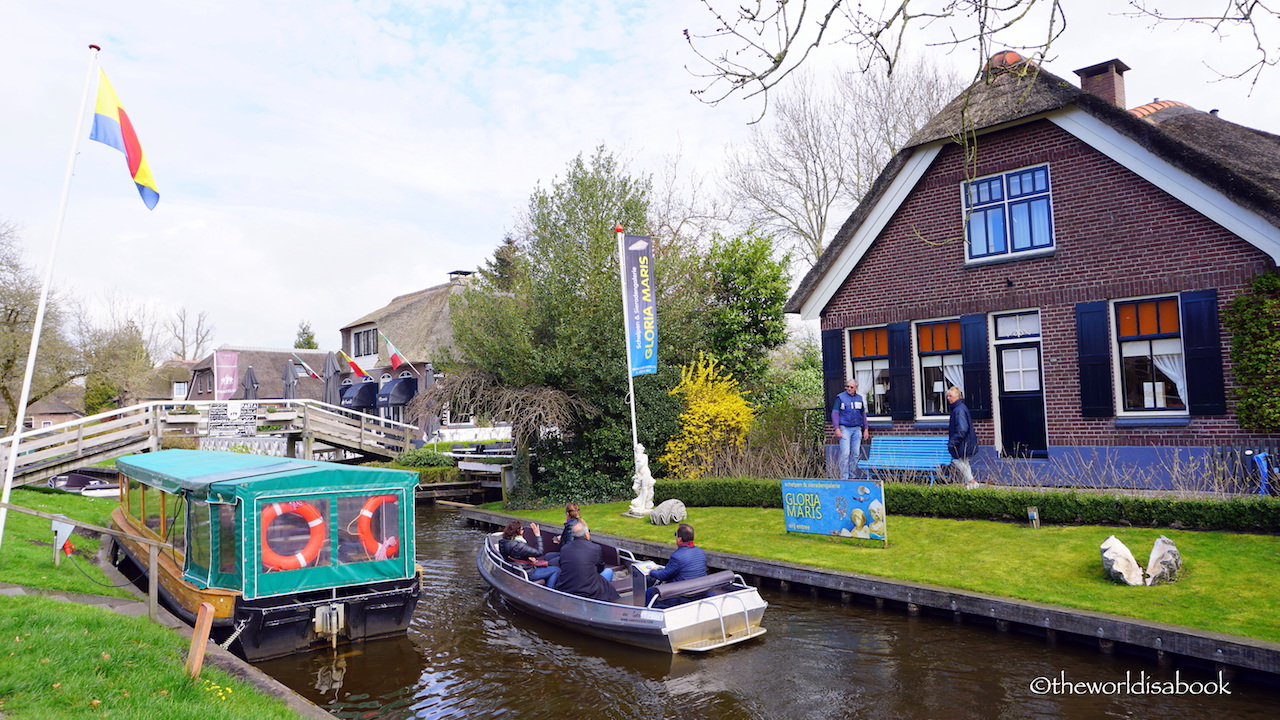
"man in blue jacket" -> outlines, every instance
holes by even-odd
[[[952,467],[958,471],[966,488],[975,488],[979,486],[974,477],[970,464],[970,458],[977,454],[978,446],[970,412],[963,400],[963,392],[955,385],[946,390],[945,396],[950,408],[948,436],[948,450],[952,458]]]
[[[869,439],[869,430],[864,399],[858,392],[858,382],[852,379],[845,383],[845,390],[838,395],[831,413],[831,418],[839,444],[839,467],[840,479],[850,479],[857,476],[861,444],[864,439]]]
[[[700,548],[695,546],[694,529],[688,523],[681,523],[675,534],[678,546],[669,559],[666,566],[649,571],[648,578],[660,582],[676,582],[698,578],[707,575],[706,553]],[[651,587],[646,590],[646,602],[651,599],[656,589]]]

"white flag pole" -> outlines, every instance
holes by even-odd
[[[76,158],[82,137],[90,89],[100,47],[96,45],[90,45],[90,58],[74,135],[62,191],[42,289],[37,311],[19,400],[14,412],[14,431],[11,436],[8,456],[0,502],[8,504],[13,483],[19,444],[22,434],[38,350],[38,346],[47,307],[56,253],[63,227]],[[0,506],[0,542],[2,542],[8,509]]]
[[[626,316],[626,293],[624,229],[619,223],[615,228],[617,239],[619,258],[620,286],[623,304],[624,336],[625,355],[627,363],[628,394],[633,442],[633,455],[638,442],[637,419],[635,405],[633,370],[631,363],[631,354],[627,330],[627,324],[629,320]]]

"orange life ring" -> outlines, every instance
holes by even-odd
[[[398,503],[398,498],[393,495],[378,495],[370,498],[361,509],[358,520],[358,535],[365,550],[370,556],[375,556],[382,545],[373,535],[372,524],[373,512],[386,502]],[[398,553],[398,537],[393,536],[386,541],[385,552],[387,558],[394,558]]]
[[[261,520],[262,533],[261,548],[263,564],[273,570],[290,570],[302,568],[314,563],[325,543],[326,533],[324,518],[314,505],[304,501],[292,501],[284,503],[271,503],[262,511]],[[280,555],[271,549],[267,535],[270,524],[278,517],[286,513],[296,514],[306,521],[310,529],[309,541],[302,551],[290,556]]]

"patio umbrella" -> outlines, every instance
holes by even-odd
[[[297,374],[293,362],[285,362],[282,378],[282,399],[296,399],[297,395]]]
[[[246,370],[242,378],[241,385],[244,391],[243,398],[247,400],[258,399],[258,392],[259,382],[251,365]]]
[[[324,383],[322,401],[328,405],[341,406],[341,371],[336,354],[330,351],[326,356],[324,363],[322,375]]]

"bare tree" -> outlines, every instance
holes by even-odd
[[[188,361],[197,360],[205,356],[211,348],[213,336],[216,329],[209,321],[207,312],[202,311],[193,319],[185,306],[173,317],[165,322],[165,327],[169,336],[169,348],[175,357]]]
[[[17,227],[0,220],[0,398],[4,406],[0,410],[0,420],[10,434],[27,363],[41,288],[41,279],[23,263]],[[48,301],[27,405],[33,404],[73,380],[84,376],[85,368],[82,355],[69,333],[74,328],[66,300],[57,294],[51,294]]]
[[[684,30],[691,47],[707,66],[698,74],[709,82],[697,95],[713,104],[735,93],[766,94],[824,46],[843,45],[854,50],[862,71],[882,63],[891,76],[907,45],[975,49],[975,78],[982,63],[998,49],[1016,50],[1041,65],[1048,59],[1051,48],[1067,27],[1066,8],[1072,0],[889,0],[883,3],[857,3],[841,0],[702,0],[714,22],[710,30]],[[1159,9],[1170,4],[1167,0],[1130,0],[1112,13],[1158,24],[1195,25],[1221,36],[1236,28],[1250,32],[1256,45],[1255,62],[1243,69],[1220,71],[1225,77],[1251,77],[1255,85],[1263,69],[1276,64],[1276,24],[1280,11],[1262,0],[1232,0],[1194,5],[1204,11],[1181,14]],[[1030,27],[1034,41],[1015,42],[1014,37],[1026,37]]]
[[[835,73],[833,88],[823,89],[806,73],[801,73],[791,85],[779,92],[765,121],[754,126],[747,141],[731,151],[724,176],[739,206],[763,229],[794,242],[797,257],[813,265],[841,221],[868,190],[883,167],[919,127],[962,89],[961,80],[932,63],[911,61],[892,76],[843,72]]]

